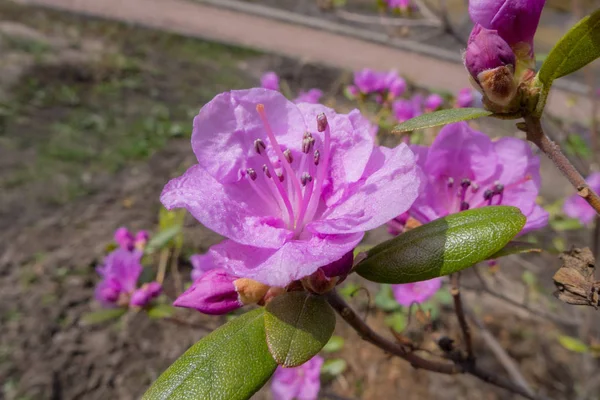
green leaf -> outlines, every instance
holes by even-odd
[[[382,284],[380,289],[375,297],[375,305],[384,311],[389,312],[397,310],[401,308],[401,305],[394,299],[392,290],[390,285]]]
[[[338,291],[344,298],[348,299],[352,297],[360,288],[361,287],[352,282],[346,282]]]
[[[333,376],[337,376],[343,373],[347,368],[347,364],[345,360],[340,358],[334,359],[326,360],[323,365],[321,369],[321,374],[327,374]]]
[[[496,259],[510,255],[526,253],[535,252],[542,252],[541,248],[537,245],[532,243],[524,242],[512,241],[507,244],[504,248],[497,252],[487,258],[492,260]]]
[[[93,325],[98,324],[115,319],[119,318],[127,312],[127,308],[115,308],[111,309],[107,309],[96,311],[90,312],[83,315],[81,319],[82,324],[87,325]]]
[[[574,352],[581,353],[586,353],[589,351],[589,347],[583,342],[576,338],[564,335],[560,335],[558,338],[560,344],[566,349]]]
[[[395,312],[385,318],[385,324],[393,329],[397,332],[402,332],[406,326],[407,324],[407,318],[403,312]]]
[[[569,134],[566,141],[565,146],[565,151],[570,155],[577,156],[582,158],[588,160],[592,157],[592,151],[590,147],[582,137],[578,134]]]
[[[168,368],[154,383],[143,396],[144,400],[204,399],[241,400],[248,399],[266,383],[275,370],[277,365],[270,354],[266,342],[264,323],[264,309],[260,308],[246,313],[212,332],[194,345]]]
[[[323,351],[329,353],[340,351],[343,347],[344,345],[344,341],[343,337],[333,335],[327,343],[323,348]]]
[[[520,232],[527,220],[517,207],[503,206],[487,206],[457,213],[434,221],[411,230],[379,245],[370,250],[366,259],[357,265],[356,272],[364,278],[375,282],[397,284],[421,281],[451,274],[460,271],[488,258],[499,251],[515,236]]]
[[[583,226],[579,220],[575,218],[566,218],[562,219],[550,219],[550,225],[554,230],[561,231],[580,229]]]
[[[305,292],[290,292],[276,297],[266,306],[265,321],[265,328],[268,347],[277,363],[285,367],[296,367],[309,360],[321,350],[331,337],[336,323],[335,315],[333,310],[322,296],[315,295]]]
[[[151,253],[159,249],[166,247],[172,240],[176,238],[181,231],[181,226],[176,225],[161,231],[156,234],[152,236],[148,243],[146,248],[146,252]]]
[[[590,15],[585,17],[569,30],[558,42],[550,52],[541,67],[538,75],[540,80],[545,86],[545,90],[548,91],[551,85],[554,80],[578,70],[596,59],[600,56],[600,9]]]
[[[492,115],[493,113],[483,109],[475,108],[454,108],[452,109],[447,109],[421,115],[404,122],[396,126],[392,131],[392,133],[399,133],[408,132],[416,130],[448,124],[461,121],[470,120]]]
[[[157,304],[148,309],[147,314],[152,319],[158,319],[170,317],[175,313],[175,307],[167,304]]]

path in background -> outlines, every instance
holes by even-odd
[[[355,70],[366,67],[382,69],[397,69],[401,74],[425,87],[455,92],[468,85],[467,75],[462,65],[428,56],[327,31],[235,11],[228,10],[184,0],[105,0],[99,1],[77,0],[19,0],[25,4],[34,4],[133,23],[186,35],[240,45],[342,68]],[[558,116],[571,119],[588,120],[592,108],[588,98],[555,88],[548,104],[549,111]],[[568,107],[573,98],[577,98],[577,107]]]

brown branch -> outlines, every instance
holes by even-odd
[[[328,302],[345,321],[358,333],[360,337],[387,352],[397,356],[410,362],[413,367],[435,372],[452,375],[462,373],[467,373],[474,376],[483,381],[522,396],[527,399],[536,400],[536,397],[528,393],[520,387],[501,377],[492,374],[476,366],[475,362],[467,360],[458,352],[452,351],[449,353],[454,364],[433,361],[425,359],[412,352],[404,346],[390,341],[384,338],[370,328],[343,299],[335,290],[325,295]]]
[[[524,377],[515,361],[511,358],[496,339],[487,329],[481,320],[472,312],[468,311],[468,316],[479,329],[481,337],[488,347],[503,366],[513,381],[514,382],[519,385],[531,395],[535,395]]]
[[[532,116],[525,116],[527,139],[537,145],[548,157],[576,189],[579,195],[583,198],[600,214],[600,197],[591,189],[582,176],[569,161],[562,152],[559,146],[548,138],[544,132],[539,118]]]
[[[462,303],[460,292],[460,273],[456,273],[451,276],[451,292],[454,302],[455,311],[462,333],[463,339],[467,352],[467,360],[474,361],[474,355],[472,339],[469,326],[466,320],[464,309]]]

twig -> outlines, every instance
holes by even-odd
[[[460,273],[456,273],[451,276],[451,292],[454,302],[455,312],[457,316],[458,321],[461,328],[463,339],[467,352],[467,360],[474,361],[474,354],[471,334],[470,329],[466,320],[464,309],[462,303],[460,292]]]
[[[462,373],[467,373],[474,376],[483,381],[517,394],[529,399],[536,400],[536,397],[529,394],[520,387],[501,377],[492,374],[476,366],[474,362],[470,362],[459,355],[454,353],[453,364],[433,361],[425,359],[410,351],[405,347],[401,345],[390,341],[384,338],[372,330],[355,312],[335,290],[325,295],[328,302],[345,321],[358,333],[360,337],[387,352],[397,356],[410,362],[413,367],[435,372],[452,375]]]
[[[372,16],[359,14],[342,10],[338,10],[334,13],[339,17],[347,21],[355,22],[374,25],[379,24],[386,26],[405,26],[407,27],[420,26],[441,27],[441,22],[436,18],[432,20],[428,19],[417,19],[397,18],[393,18],[381,16]]]
[[[173,276],[177,297],[183,293],[183,285],[181,275],[179,271],[179,258],[181,251],[181,246],[176,246],[172,255],[170,264],[171,268],[171,272]]]
[[[156,279],[156,281],[162,285],[163,282],[165,277],[170,251],[168,248],[163,248],[160,254],[158,269]]]
[[[488,287],[486,282],[482,287],[478,288],[466,286],[462,285],[465,289],[482,292],[505,302],[509,304],[524,310],[533,315],[540,318],[545,319],[564,326],[569,327],[575,327],[579,326],[579,321],[568,319],[562,317],[556,316],[553,314],[538,310],[533,309],[528,306],[494,291]]]
[[[581,175],[568,160],[562,152],[559,146],[548,138],[543,131],[539,118],[532,116],[525,116],[527,139],[535,144],[541,149],[577,190],[578,194],[592,206],[596,212],[600,214],[600,198],[589,186]]]
[[[494,354],[498,360],[503,366],[513,381],[514,382],[519,385],[533,397],[534,393],[524,377],[515,361],[509,356],[496,339],[486,328],[482,321],[471,311],[467,311],[468,316],[479,329],[480,330],[480,334],[487,346]]]

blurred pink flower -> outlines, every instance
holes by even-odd
[[[294,103],[305,103],[318,104],[323,94],[322,90],[314,88],[307,91],[300,91],[297,98],[294,101]]]
[[[276,370],[272,379],[271,388],[273,396],[273,400],[317,400],[320,387],[320,371],[324,362],[323,358],[317,355],[302,365],[294,368],[288,368],[278,367]]]
[[[271,71],[269,71],[262,75],[261,80],[261,87],[267,89],[272,90],[279,91],[279,77],[275,72]]]
[[[414,302],[421,304],[433,296],[440,288],[442,284],[442,278],[435,278],[430,280],[404,284],[391,285],[394,297],[399,304],[405,307],[409,307]]]
[[[563,210],[568,217],[579,219],[582,224],[590,224],[597,215],[595,211],[582,197],[577,194],[574,194],[565,200]],[[586,180],[587,184],[596,192],[600,192],[600,173],[591,173]]]

